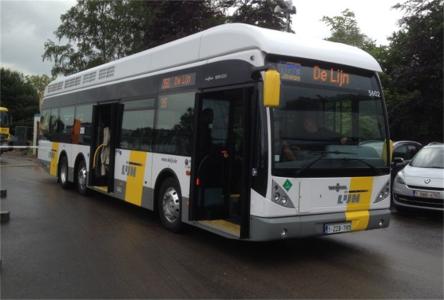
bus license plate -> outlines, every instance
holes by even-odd
[[[422,198],[432,198],[436,199],[440,198],[440,194],[439,192],[435,192],[419,191],[414,191],[414,196]]]
[[[351,222],[346,222],[348,223],[343,223],[325,224],[324,227],[324,233],[327,234],[333,234],[337,233],[350,232],[352,229]]]

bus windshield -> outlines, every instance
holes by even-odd
[[[282,81],[280,106],[272,110],[273,146],[273,175],[292,176],[328,176],[334,174],[354,175],[358,172],[370,175],[388,172],[388,158],[386,149],[386,130],[385,113],[378,82],[375,75],[367,77],[352,75],[347,80],[360,80],[360,84],[351,88],[337,85],[306,83],[288,80]]]

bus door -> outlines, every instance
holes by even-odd
[[[123,105],[119,103],[112,103],[108,104],[102,104],[93,106],[92,135],[90,150],[89,172],[88,183],[90,186],[95,187],[106,192],[113,192],[114,188],[115,148],[120,133],[119,129],[121,121],[121,117],[123,109]]]
[[[199,95],[197,103],[197,113],[195,126],[194,151],[192,161],[192,178],[191,219],[196,220],[205,225],[237,237],[245,237],[248,233],[249,216],[250,166],[249,152],[250,148],[249,129],[250,116],[249,111],[252,88],[247,88],[234,89],[206,92]]]

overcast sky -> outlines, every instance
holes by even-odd
[[[44,42],[48,39],[56,40],[53,33],[60,23],[60,16],[77,2],[73,0],[54,0],[50,1],[28,0],[0,0],[1,20],[1,44],[0,61],[1,65],[28,74],[50,74],[51,62],[42,60]],[[387,44],[387,37],[398,28],[397,22],[402,15],[400,11],[390,8],[395,4],[405,0],[292,0],[297,9],[297,13],[293,18],[293,27],[297,35],[321,39],[329,36],[329,31],[320,20],[324,16],[332,16],[339,15],[341,11],[348,8],[355,12],[358,23],[363,33],[376,40],[378,44]]]

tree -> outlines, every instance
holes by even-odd
[[[111,61],[191,34],[224,22],[223,10],[214,6],[211,0],[199,1],[141,1],[119,0],[78,0],[77,4],[66,13],[61,16],[61,24],[55,32],[60,44],[50,40],[45,41],[43,60],[52,60],[54,64],[52,75],[62,74],[67,75]]]
[[[38,102],[38,95],[37,91],[31,83],[27,81],[23,74],[3,68],[0,71],[1,84],[0,91],[1,89],[0,95],[1,105],[7,107],[13,119],[13,125],[21,125],[32,126],[34,114],[39,111]]]
[[[376,48],[375,41],[369,38],[369,37],[362,33],[358,25],[354,12],[348,9],[343,10],[340,16],[336,16],[332,17],[325,16],[320,20],[328,26],[331,32],[331,36],[325,39],[330,41],[343,43],[357,47],[367,51],[372,51]]]
[[[209,0],[207,1],[158,1],[153,2],[149,1],[145,2],[146,10],[151,12],[153,17],[151,18],[146,26],[144,42],[145,48],[149,48],[175,40],[195,33],[223,23],[225,22],[225,17],[223,13],[224,6],[218,7],[213,3],[214,1]]]
[[[442,87],[443,65],[443,0],[426,1],[418,0],[408,0],[403,5],[399,4],[394,7],[404,11],[405,15],[400,21],[401,29],[393,34],[390,40],[389,50],[385,66],[386,72],[389,79],[385,82],[386,88],[386,93],[392,133],[395,139],[414,139],[424,143],[432,140],[443,141],[443,91]]]
[[[48,84],[53,80],[55,79],[48,76],[49,75],[43,74],[45,75],[32,75],[26,76],[26,81],[32,84],[36,91],[37,91],[39,103],[40,104],[43,98],[45,89]]]
[[[236,22],[245,23],[262,27],[272,29],[284,31],[287,26],[287,22],[291,23],[291,19],[286,19],[284,12],[275,12],[275,8],[279,5],[282,5],[280,0],[236,0],[231,3],[234,10],[231,16],[227,17],[229,22]]]

